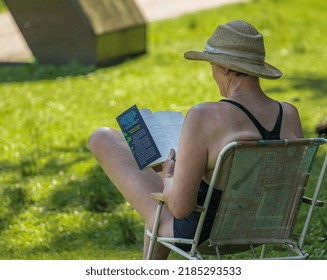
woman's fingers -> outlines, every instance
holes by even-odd
[[[170,154],[169,154],[167,159],[174,160],[175,162],[176,153],[174,149],[172,149],[174,148],[170,149]]]
[[[174,149],[172,149],[171,148],[170,153],[167,158],[163,165],[163,177],[172,177],[174,174],[175,162],[175,158],[176,154]]]

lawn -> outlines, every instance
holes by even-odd
[[[194,104],[205,101],[215,101],[221,98],[215,84],[212,79],[209,64],[183,60],[183,52],[190,50],[202,50],[207,39],[217,25],[235,19],[243,19],[253,24],[264,34],[268,61],[280,68],[285,75],[278,81],[262,80],[262,87],[269,96],[281,101],[291,102],[298,107],[306,137],[315,136],[315,125],[327,116],[327,66],[327,37],[323,35],[327,27],[326,17],[327,4],[325,0],[258,0],[218,8],[183,16],[177,19],[151,23],[148,27],[148,53],[115,66],[108,67],[84,66],[74,63],[63,66],[40,65],[36,63],[0,65],[0,154],[0,259],[140,259],[142,254],[143,221],[123,199],[98,166],[87,148],[87,139],[94,129],[101,126],[118,127],[114,117],[133,104],[158,110],[178,110],[184,113]],[[307,241],[307,248],[313,259],[327,259],[327,212],[326,207],[315,210]],[[319,198],[327,201],[326,182]],[[313,170],[313,177],[317,176],[316,164]],[[0,0],[0,11],[4,9]],[[320,154],[318,164],[323,160]]]
[[[0,12],[3,12],[7,10],[6,6],[2,0],[0,0]]]

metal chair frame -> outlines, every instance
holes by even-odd
[[[273,259],[305,259],[309,257],[308,253],[304,251],[304,244],[315,206],[322,206],[324,203],[318,200],[319,193],[321,189],[327,169],[327,153],[325,156],[321,169],[319,177],[315,185],[312,199],[303,196],[309,173],[318,150],[320,146],[327,144],[327,140],[323,138],[309,138],[307,139],[277,140],[241,141],[235,141],[226,145],[221,151],[217,159],[215,167],[204,204],[203,206],[199,206],[194,210],[201,212],[198,224],[194,238],[190,239],[169,238],[163,237],[157,235],[162,208],[164,204],[161,194],[156,193],[151,195],[153,198],[158,200],[158,205],[156,213],[154,225],[152,231],[147,230],[147,233],[150,238],[150,242],[147,259],[151,259],[156,241],[160,243],[188,259],[193,260],[199,260],[204,259],[204,255],[215,253],[220,260],[224,254],[241,252],[247,250],[251,250],[255,259],[270,258],[266,256],[268,244],[284,244],[289,256],[275,257]],[[290,151],[299,145],[302,146],[303,154],[303,161],[306,155],[308,162],[301,163],[308,169],[299,183],[297,194],[299,197],[299,201],[292,202],[295,206],[291,209],[294,213],[294,217],[290,217],[290,228],[285,231],[285,237],[280,237],[272,238],[267,235],[263,238],[249,237],[245,236],[240,239],[238,232],[236,239],[231,238],[227,235],[221,240],[219,236],[223,235],[223,211],[224,199],[226,200],[225,193],[228,193],[227,187],[223,192],[223,196],[220,202],[209,240],[207,242],[210,246],[199,245],[199,240],[206,214],[213,190],[218,183],[227,157],[232,155],[232,165],[233,163],[235,152],[241,149],[259,149],[263,147],[273,150],[277,147],[285,147],[285,152]],[[299,238],[295,240],[291,235],[294,227],[299,208],[302,202],[310,204],[302,230]],[[176,246],[175,243],[192,244],[190,252],[186,252]],[[258,255],[255,248],[262,246],[260,255]],[[226,185],[230,183],[232,175],[227,178]],[[248,168],[249,174],[256,171]],[[245,165],[244,168],[249,167]]]

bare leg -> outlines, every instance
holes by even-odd
[[[93,133],[89,140],[89,148],[105,172],[112,182],[136,211],[144,218],[146,228],[152,229],[153,222],[157,206],[157,202],[150,197],[150,193],[155,192],[162,192],[163,188],[163,183],[161,178],[156,172],[151,169],[140,170],[136,163],[122,134],[120,131],[108,128],[100,128]],[[163,207],[162,217],[158,234],[173,237],[173,217],[167,207]],[[168,256],[169,250],[160,246],[156,246],[154,258],[163,258]],[[144,244],[144,252],[146,254],[148,242],[147,237],[145,237]]]
[[[167,259],[169,255],[170,251],[168,248],[163,245],[159,243],[156,243],[155,246],[152,257],[153,260],[160,260]],[[143,258],[146,259],[150,242],[150,238],[146,233],[146,229],[145,227],[144,238],[144,243]]]

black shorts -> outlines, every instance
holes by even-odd
[[[198,222],[201,213],[193,211],[190,215],[182,219],[178,219],[174,218],[173,231],[174,229],[174,238],[185,238],[190,239],[194,238],[195,233]],[[214,189],[212,195],[209,205],[207,213],[203,226],[199,242],[200,244],[207,240],[209,237],[221,197],[223,191]],[[207,183],[202,180],[199,189],[197,197],[197,204],[203,206],[207,192],[209,187]],[[189,251],[191,248],[191,244],[186,244],[176,243],[175,245],[185,251]]]

